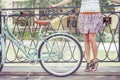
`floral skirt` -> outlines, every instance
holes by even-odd
[[[91,33],[95,33],[100,32],[101,33],[102,32],[104,27],[103,26],[103,17],[101,13],[97,13],[95,14],[79,14],[78,19],[78,28],[81,33],[86,34]]]

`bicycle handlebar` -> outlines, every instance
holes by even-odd
[[[28,12],[20,12],[20,15],[30,15],[32,13]]]

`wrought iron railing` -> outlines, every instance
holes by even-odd
[[[65,30],[69,33],[73,35],[79,40],[84,52],[84,46],[83,42],[84,42],[82,34],[78,31],[77,26],[77,19],[79,12],[79,7],[62,7],[58,8],[51,9],[47,8],[31,8],[7,9],[2,9],[2,13],[4,11],[10,11],[8,12],[17,11],[27,11],[31,12],[31,14],[22,16],[18,15],[11,16],[9,19],[9,25],[11,29],[18,39],[20,39],[20,41],[28,45],[33,46],[34,46],[36,37],[39,28],[39,24],[38,26],[35,26],[34,22],[33,24],[34,20],[47,19],[51,20],[51,27],[46,27],[43,32],[44,36],[50,35],[51,34],[55,31],[61,30]],[[104,32],[101,34],[97,34],[97,38],[96,38],[98,46],[98,59],[103,62],[107,62],[105,61],[112,62],[116,62],[120,61],[120,51],[119,47],[120,43],[120,36],[119,38],[120,32],[120,12],[103,12],[104,22],[106,23],[104,28]],[[27,62],[23,59],[20,59],[16,56],[21,55],[21,53],[18,48],[16,48],[14,44],[6,38],[7,52],[7,58],[6,62]],[[0,13],[1,18],[0,20],[1,28],[4,23],[5,15]],[[84,53],[84,60],[82,61],[86,61],[85,52]],[[29,52],[31,50],[25,50]]]

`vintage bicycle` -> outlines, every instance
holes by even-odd
[[[50,23],[50,21],[48,20],[37,20],[33,22],[38,25],[42,25],[39,30],[38,36],[36,42],[35,47],[31,47],[26,45],[25,44],[20,42],[19,39],[18,40],[12,32],[11,33],[10,27],[8,23],[8,19],[10,16],[18,14],[18,15],[22,15],[24,14],[23,12],[17,13],[19,12],[14,12],[6,15],[6,17],[4,25],[2,28],[2,31],[0,35],[0,70],[1,72],[3,68],[6,61],[6,55],[7,57],[6,50],[6,45],[5,40],[7,36],[9,40],[15,44],[20,51],[24,54],[26,59],[30,62],[39,62],[41,66],[42,66],[45,71],[55,76],[57,76],[61,77],[70,75],[76,72],[80,66],[82,62],[83,52],[79,41],[73,36],[72,35],[65,32],[57,32],[50,35],[46,37],[43,37],[41,31],[42,33],[43,26],[49,25]],[[33,52],[29,53],[24,50],[23,47],[33,50]],[[39,42],[41,42],[40,46],[39,43]]]

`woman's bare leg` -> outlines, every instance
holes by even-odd
[[[95,38],[96,40],[96,33],[90,33],[89,35],[89,39],[90,41],[93,54],[93,59],[95,63],[97,61],[97,57],[98,51],[97,44]]]
[[[89,38],[89,34],[84,34],[83,37],[84,35],[84,39],[85,49],[87,60],[87,62],[90,62],[90,43]]]

